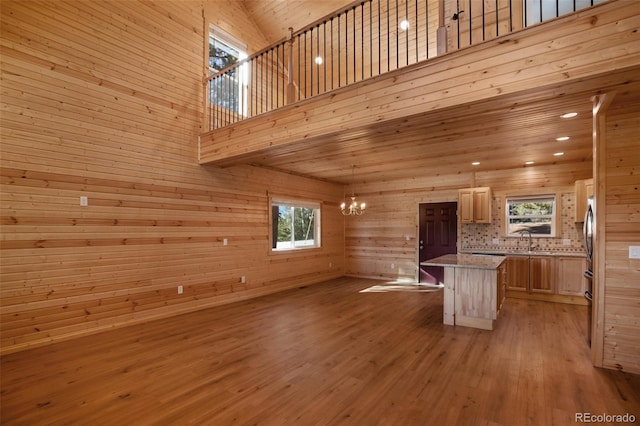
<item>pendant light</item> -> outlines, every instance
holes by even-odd
[[[353,186],[355,165],[352,165],[352,189],[351,202],[347,205],[345,196],[345,200],[341,204],[340,208],[343,215],[347,216],[352,215],[357,216],[362,215],[365,211],[366,207],[366,203],[362,202],[363,203],[357,203],[355,195],[353,191]]]

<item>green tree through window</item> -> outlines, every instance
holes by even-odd
[[[278,232],[273,236],[275,240],[271,247],[277,250],[281,250],[311,247],[319,247],[319,241],[318,235],[319,229],[319,206],[296,205],[295,203],[285,202],[273,202],[274,207],[272,220],[276,222],[272,228]]]

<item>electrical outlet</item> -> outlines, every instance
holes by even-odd
[[[391,269],[395,269],[395,263],[391,263]]]
[[[242,284],[246,284],[246,277],[244,276],[241,277],[241,282]]]
[[[223,240],[223,245],[226,246],[228,245],[228,240],[229,239],[225,238]]]
[[[180,284],[177,288],[177,293],[179,294],[183,294],[183,286],[181,285]]]
[[[80,206],[88,206],[88,197],[86,196],[80,196]]]
[[[640,246],[629,246],[629,258],[632,259],[640,259]]]

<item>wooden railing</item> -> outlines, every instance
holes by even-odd
[[[317,21],[295,32],[291,29],[285,39],[205,79],[205,131],[223,127],[299,101],[429,59],[443,53],[475,44],[608,0],[362,0]]]

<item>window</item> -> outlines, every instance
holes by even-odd
[[[608,0],[524,0],[524,16],[525,26],[529,26],[535,24],[545,21],[579,10],[601,3]]]
[[[291,201],[273,200],[271,204],[272,228],[272,249],[278,251],[320,247],[320,205],[317,203],[310,203]]]
[[[525,231],[529,231],[533,236],[542,237],[554,237],[556,233],[556,201],[554,195],[546,195],[542,196],[516,197],[506,197],[506,232],[507,236],[520,236],[520,232]]]
[[[246,86],[248,80],[246,66],[242,65],[224,74],[221,78],[215,79],[209,88],[209,100],[211,104],[227,109],[235,113],[246,115]],[[246,47],[241,43],[222,31],[214,27],[211,27],[209,38],[209,75],[215,74],[247,58]]]

